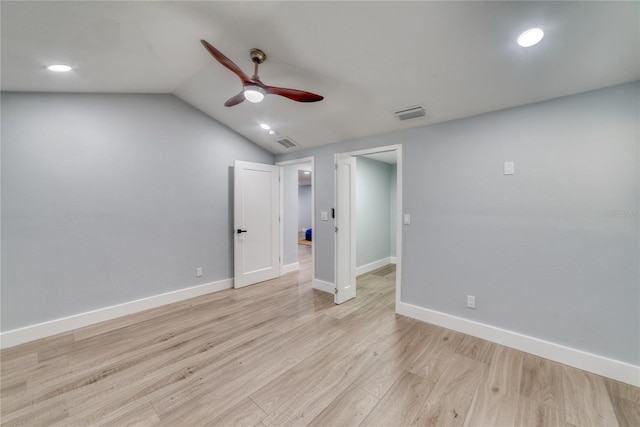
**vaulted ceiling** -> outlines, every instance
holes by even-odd
[[[569,2],[558,1],[384,2],[198,1],[120,1],[38,2],[1,1],[1,89],[7,91],[172,93],[273,153],[286,151],[274,140],[286,136],[305,148],[493,111],[640,79],[640,2]],[[265,84],[301,89],[324,95],[322,102],[306,104],[271,95],[259,104],[244,102],[229,109],[222,104],[242,89],[239,79],[210,56],[199,43],[202,38],[210,42],[250,75],[254,71],[248,51],[257,46],[269,57],[259,70]],[[516,44],[517,35],[531,27],[542,27],[546,37],[535,47],[522,48]],[[425,117],[402,122],[393,117],[392,111],[421,104],[428,111]],[[48,72],[44,67],[54,63],[70,64],[74,70],[65,74]],[[266,122],[277,132],[274,136],[257,126]]]

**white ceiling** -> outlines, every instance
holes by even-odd
[[[38,2],[1,1],[1,90],[24,91],[172,93],[275,154],[286,151],[257,125],[263,121],[304,148],[469,116],[640,79],[640,2],[482,2],[358,2],[250,2],[124,1]],[[243,103],[227,109],[222,103],[242,89],[238,78],[210,57],[198,40],[206,39],[249,74],[253,73],[248,51],[255,46],[265,51],[269,59],[259,68],[264,84],[307,90],[326,96],[322,102],[305,104],[270,95],[260,104]],[[525,50],[516,45],[517,34],[532,26],[542,27],[547,35],[539,45]],[[394,118],[391,111],[423,103],[428,117],[401,122]],[[46,71],[44,65],[64,62],[75,67],[71,73],[57,74]]]

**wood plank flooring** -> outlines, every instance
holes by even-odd
[[[395,268],[387,266],[358,278],[358,298],[337,307],[332,295],[311,289],[309,268],[311,247],[300,245],[301,271],[246,288],[215,293],[3,350],[0,354],[1,371],[0,418],[2,426],[85,426],[92,425],[126,426],[306,426],[640,426],[640,389],[482,340],[394,314]]]

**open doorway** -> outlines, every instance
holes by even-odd
[[[301,284],[311,280],[314,275],[314,249],[313,238],[314,220],[313,216],[314,208],[314,189],[313,158],[305,158],[276,164],[280,167],[281,217],[280,225],[281,235],[281,242],[280,257],[282,275],[294,271],[300,271],[301,277],[297,283]]]
[[[395,228],[396,222],[397,163],[395,151],[382,152],[356,156],[356,190],[355,194],[356,202],[355,220],[356,230],[356,277],[391,264],[396,264],[396,232]]]
[[[336,303],[342,303],[356,296],[356,277],[371,272],[379,272],[393,277],[390,270],[395,270],[396,306],[400,296],[401,274],[401,145],[390,146],[339,154],[336,157],[337,170],[336,177],[336,222],[337,226],[336,241]]]

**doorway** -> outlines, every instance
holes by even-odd
[[[309,157],[295,160],[276,163],[280,168],[280,188],[281,200],[280,233],[281,237],[280,254],[280,261],[282,274],[298,270],[311,280],[315,275],[314,220],[314,157]],[[307,279],[299,280],[299,284],[306,283]]]
[[[402,167],[401,144],[353,152],[336,154],[336,226],[336,295],[335,302],[339,304],[356,296],[356,276],[366,273],[394,263],[396,271],[396,308],[400,299],[401,287]]]

